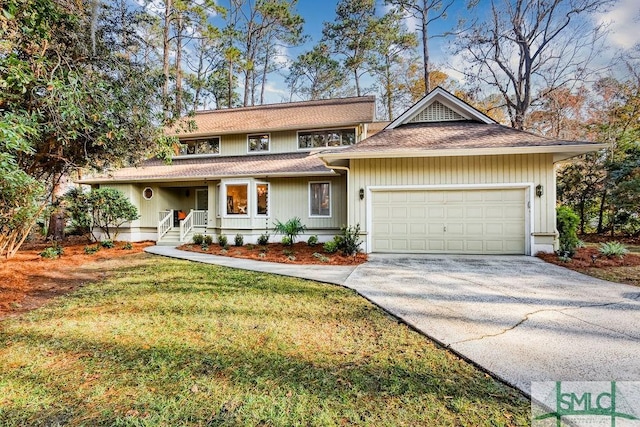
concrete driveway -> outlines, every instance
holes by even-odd
[[[358,267],[345,282],[345,286],[352,288],[437,341],[530,395],[530,381],[549,381],[640,380],[640,288],[603,281],[548,264],[536,258],[520,256],[426,256],[372,255],[369,262]]]

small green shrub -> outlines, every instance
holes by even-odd
[[[207,245],[212,245],[213,243],[213,237],[210,235],[205,235],[203,238],[203,243]]]
[[[202,244],[204,240],[204,236],[201,234],[194,234],[192,238],[193,243],[197,245],[201,245]]]
[[[559,240],[559,256],[571,258],[574,254],[579,242],[577,235],[577,231],[579,223],[579,217],[572,209],[566,206],[559,206],[557,209],[557,228],[560,235]]]
[[[293,243],[292,239],[288,236],[283,236],[281,243],[286,246],[292,246],[293,244]]]
[[[112,240],[106,239],[108,240],[102,240],[100,243],[100,245],[104,248],[112,248],[114,247],[114,243]]]
[[[127,242],[123,245],[122,249],[125,250],[132,250],[133,248],[133,246],[131,242]]]
[[[323,246],[324,251],[327,253],[332,254],[337,252],[338,250],[338,243],[335,239],[325,243]]]
[[[308,228],[304,225],[303,225],[299,217],[294,217],[289,220],[285,223],[283,223],[278,220],[274,223],[274,227],[273,231],[277,234],[282,234],[290,239],[292,245],[294,244],[298,236]]]
[[[221,234],[217,237],[218,244],[223,248],[228,246],[228,240],[226,236]]]
[[[270,237],[268,233],[264,233],[259,236],[257,240],[257,244],[263,246],[267,245],[269,241],[269,237]]]
[[[286,256],[290,256],[294,254],[294,251],[290,249],[285,249],[284,248],[283,253]]]
[[[322,262],[328,262],[331,260],[323,254],[316,252],[312,254],[313,257],[321,261]]]
[[[234,245],[238,247],[243,246],[244,243],[244,239],[242,235],[238,233],[235,237],[234,240]]]
[[[209,250],[209,244],[208,244],[205,242],[203,242],[200,246],[202,250],[206,252],[207,251]]]
[[[43,258],[54,259],[59,257],[64,254],[64,250],[61,246],[56,243],[54,243],[54,245],[50,247],[45,248],[39,255]]]
[[[617,257],[622,258],[629,253],[629,251],[624,244],[616,241],[608,242],[600,244],[599,252],[603,255],[609,258]]]
[[[92,255],[96,253],[100,250],[100,245],[96,245],[94,246],[85,246],[84,249],[84,253],[88,255]]]
[[[307,242],[308,245],[312,247],[317,245],[318,243],[318,237],[317,235],[313,235],[311,236],[310,236]]]
[[[255,245],[251,244],[248,244],[246,247],[247,249],[251,251],[255,249]]]
[[[363,242],[359,239],[360,231],[360,224],[356,224],[355,226],[351,226],[347,227],[343,226],[341,229],[341,233],[338,240],[338,249],[346,256],[353,256],[361,250],[360,246]]]

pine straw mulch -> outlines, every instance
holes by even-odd
[[[230,246],[225,250],[217,244],[213,244],[209,246],[208,250],[204,251],[200,245],[190,244],[182,245],[177,249],[188,251],[224,256],[233,257],[272,262],[292,264],[342,265],[356,265],[361,264],[367,261],[367,255],[363,253],[359,253],[354,256],[345,256],[339,253],[329,254],[324,252],[322,244],[310,246],[302,241],[291,246],[285,246],[280,243],[270,243],[265,246],[256,245]]]
[[[132,243],[132,249],[123,249],[124,243],[117,242],[114,248],[101,248],[97,253],[90,255],[85,253],[84,249],[88,244],[95,247],[96,243],[89,243],[86,237],[73,236],[63,242],[64,254],[56,259],[41,258],[40,254],[44,249],[51,246],[50,242],[41,241],[24,244],[14,257],[10,259],[0,259],[0,319],[12,315],[36,308],[42,305],[50,299],[69,292],[85,284],[104,278],[114,266],[112,262],[106,269],[107,261],[129,257],[134,254],[141,253],[145,247],[154,245],[153,242]],[[104,268],[86,268],[87,265],[104,264]]]

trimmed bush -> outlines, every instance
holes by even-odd
[[[264,233],[259,236],[257,240],[257,244],[263,246],[267,245],[269,241],[269,237],[270,237],[268,233]]]
[[[207,245],[208,246],[213,244],[213,237],[210,235],[206,235],[203,237],[203,241],[202,243]]]
[[[218,235],[217,239],[219,246],[223,247],[224,248],[228,246],[228,240],[226,236],[221,234],[219,235]]]
[[[622,258],[629,253],[629,251],[624,244],[616,241],[608,242],[600,244],[599,252],[603,255],[609,258],[617,257]]]
[[[194,234],[192,238],[193,243],[197,245],[201,245],[204,241],[204,236],[201,234]]]
[[[318,237],[317,235],[313,235],[311,236],[310,236],[307,242],[308,245],[312,247],[317,245],[318,243]]]
[[[560,235],[559,240],[560,246],[559,251],[559,255],[566,258],[574,255],[579,242],[577,235],[577,231],[579,223],[579,217],[572,209],[567,206],[559,206],[557,209],[557,228]]]
[[[337,252],[338,250],[338,243],[335,239],[325,243],[323,246],[324,251],[327,253],[332,254]]]
[[[114,247],[114,243],[112,240],[108,240],[102,240],[100,243],[100,245],[104,248],[112,248]]]
[[[244,239],[242,235],[238,233],[235,237],[234,240],[234,245],[238,247],[239,247],[243,246],[244,242]]]

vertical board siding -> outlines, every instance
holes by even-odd
[[[231,135],[221,135],[221,142],[220,155],[225,156],[237,156],[259,154],[261,153],[249,153],[247,138],[249,134],[233,134]],[[280,153],[289,153],[298,151],[297,136],[297,131],[283,131],[281,132],[270,132],[270,147],[269,154]]]
[[[555,175],[552,154],[521,155],[416,158],[408,159],[357,159],[351,161],[351,194],[357,195],[360,188],[366,188],[370,186],[434,185],[490,184],[505,183],[530,183],[534,185],[541,184],[544,188],[544,195],[540,198],[534,196],[534,223],[531,228],[536,232],[555,232]],[[350,224],[360,223],[364,231],[366,227],[365,200],[354,202],[349,219]]]

